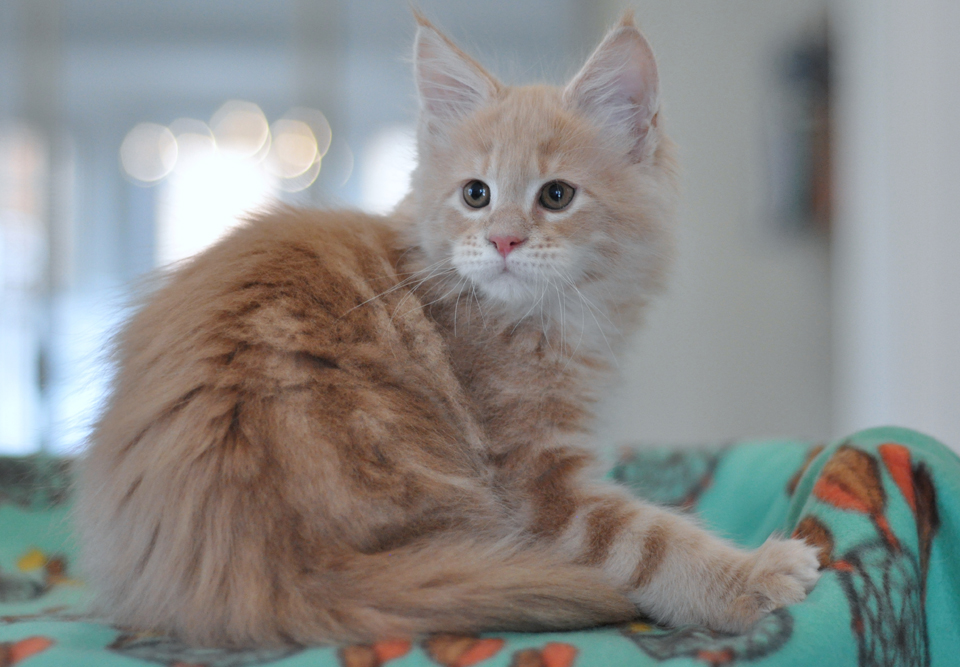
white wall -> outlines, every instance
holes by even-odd
[[[684,193],[679,228],[679,259],[669,292],[655,305],[633,355],[621,363],[626,382],[608,410],[608,437],[618,440],[696,442],[758,436],[829,437],[831,430],[830,300],[829,253],[825,239],[779,234],[766,206],[769,185],[765,167],[765,116],[772,98],[774,71],[785,48],[821,18],[825,3],[819,0],[650,0],[632,3],[638,22],[654,46],[660,65],[667,132],[679,143],[683,168]],[[623,8],[621,1],[605,4],[604,23],[611,24]]]
[[[835,278],[835,364],[836,430],[841,433],[880,423],[894,423],[924,430],[960,451],[960,37],[960,4],[954,0],[838,0],[835,4],[838,53],[838,187],[840,206],[832,261]]]

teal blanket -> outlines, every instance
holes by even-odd
[[[805,602],[774,612],[744,635],[724,635],[699,627],[663,628],[640,622],[575,632],[534,634],[502,633],[480,636],[439,635],[370,645],[240,652],[189,648],[172,639],[105,624],[83,615],[84,587],[71,570],[75,552],[69,524],[70,471],[65,463],[45,458],[0,459],[0,667],[163,665],[229,667],[248,665],[359,667],[437,665],[452,667],[586,667],[676,665],[812,665],[915,666],[960,664],[960,459],[932,439],[904,429],[885,428],[866,431],[828,446],[796,442],[756,442],[692,449],[623,449],[609,474],[641,496],[697,513],[709,528],[748,548],[758,546],[773,532],[801,535],[820,547],[824,576]]]

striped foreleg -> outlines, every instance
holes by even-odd
[[[636,499],[616,485],[588,480],[583,467],[567,457],[549,468],[531,484],[531,531],[541,539],[550,539],[575,563],[602,569],[608,578],[634,602],[642,613],[669,625],[700,624],[722,631],[741,632],[771,610],[803,600],[819,577],[817,550],[801,541],[770,539],[754,551],[744,551],[706,531],[691,517]]]

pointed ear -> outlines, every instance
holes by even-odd
[[[631,154],[638,158],[642,156],[643,141],[646,137],[659,109],[659,83],[656,62],[650,45],[633,23],[632,15],[626,14],[617,27],[609,32],[581,70],[565,88],[563,95],[565,103],[632,141]]]
[[[428,120],[443,123],[462,118],[486,103],[498,93],[499,85],[477,62],[465,54],[423,17],[419,13],[416,17],[419,24],[416,36],[414,50],[415,76],[420,100],[421,114]]]

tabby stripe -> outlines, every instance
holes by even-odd
[[[633,588],[642,588],[648,584],[664,560],[667,547],[667,531],[660,523],[650,527],[643,539],[642,553],[632,577]]]
[[[125,494],[118,505],[117,514],[122,513],[128,503],[143,481],[143,475],[138,475]]]
[[[160,523],[157,523],[154,528],[150,541],[146,549],[137,563],[136,568],[137,576],[142,576],[146,566],[155,549],[158,539],[160,527]]]
[[[545,537],[554,537],[560,534],[574,516],[578,507],[577,500],[572,489],[574,475],[583,469],[587,463],[589,457],[579,454],[572,455],[553,450],[548,450],[540,455],[538,463],[545,464],[546,470],[532,481],[530,488],[533,495],[534,511],[534,522],[531,528],[534,534]]]
[[[587,518],[586,523],[584,551],[577,562],[593,566],[601,565],[608,557],[611,547],[636,514],[620,499],[604,501],[591,511]]]

